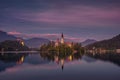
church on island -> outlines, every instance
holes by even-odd
[[[70,42],[65,42],[64,38],[64,34],[62,32],[60,40],[59,38],[55,41],[55,45],[56,47],[60,45],[60,44],[64,44],[70,46],[68,47],[72,47],[72,43]]]

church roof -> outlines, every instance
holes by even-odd
[[[64,37],[63,32],[61,36],[63,39]]]

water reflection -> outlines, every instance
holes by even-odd
[[[93,54],[95,55],[88,53],[89,54],[74,53],[76,54],[63,53],[59,54],[55,52],[51,53],[42,52],[38,52],[38,53],[17,53],[10,53],[0,54],[0,80],[9,80],[7,79],[16,80],[42,80],[50,80],[48,79],[55,80],[81,80],[79,79],[86,80],[90,80],[88,79],[97,80],[107,80],[105,79],[112,80],[119,80],[120,78],[119,76],[120,72],[120,54],[114,54],[116,53],[110,54]],[[16,75],[14,78],[12,77],[15,75]],[[103,77],[98,77],[101,75]],[[70,64],[73,63],[74,65]],[[115,64],[110,64],[113,63]],[[12,71],[14,72],[9,72]],[[117,65],[119,66],[116,66]],[[17,71],[14,71],[15,70]],[[86,76],[88,77],[85,77]]]
[[[91,61],[93,62],[97,60],[108,61],[115,64],[116,65],[120,66],[120,54],[116,53],[112,53],[98,54],[100,53],[96,54],[87,53],[85,54],[78,53],[72,54],[67,54],[63,53],[59,54],[53,53],[41,53],[43,52],[40,53],[41,57],[44,57],[42,58],[47,59],[51,61],[56,62],[56,63],[61,65],[62,71],[64,68],[65,61],[66,62],[70,62],[76,60],[80,60],[81,58],[88,62],[92,62]],[[89,57],[86,57],[87,56]]]
[[[115,64],[116,65],[120,66],[120,54],[111,53],[107,54],[109,53],[103,54],[89,54],[91,53],[85,54],[77,53],[73,54],[69,54],[63,53],[59,54],[54,52],[52,53],[39,52],[37,53],[32,54],[30,53],[31,54],[27,53],[10,53],[0,54],[0,71],[2,71],[6,69],[7,68],[15,66],[19,64],[19,65],[23,63],[27,63],[37,65],[41,64],[45,64],[46,62],[46,64],[50,62],[54,62],[61,66],[62,71],[64,68],[64,64],[67,63],[72,62],[76,60],[83,60],[89,63],[90,62],[95,62],[97,60],[108,61]]]
[[[51,53],[40,52],[40,55],[41,57],[50,61],[57,62],[55,63],[60,64],[62,71],[64,68],[65,61],[66,62],[70,62],[76,60],[81,59],[84,54],[78,53],[74,53],[76,54],[70,53],[71,54],[67,53],[69,54],[65,53],[58,53],[60,54],[53,52],[54,53],[50,52]]]
[[[24,54],[26,53],[22,54],[12,53],[7,53],[3,54],[0,54],[0,60],[6,63],[15,62],[17,64],[22,64],[24,60],[24,58],[29,54]]]
[[[89,53],[87,54],[86,55],[95,59],[98,59],[104,61],[108,61],[117,65],[120,67],[120,54],[118,53],[111,53],[99,54],[100,53],[94,54]]]
[[[29,54],[24,54],[10,53],[4,53],[6,54],[1,53],[0,56],[0,72],[6,70],[6,69],[17,65],[18,64],[22,64],[24,60],[24,58]]]

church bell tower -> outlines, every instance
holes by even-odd
[[[64,44],[64,36],[62,32],[61,39],[61,44]]]

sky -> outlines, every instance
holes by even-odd
[[[13,35],[18,36],[25,38],[40,37],[49,38],[51,39],[60,37],[61,33],[64,33],[66,39],[67,38],[76,41],[82,41],[86,39],[90,39],[101,40],[111,38],[116,35],[120,34],[120,0],[0,0],[0,30],[2,30],[8,32],[8,33]]]

